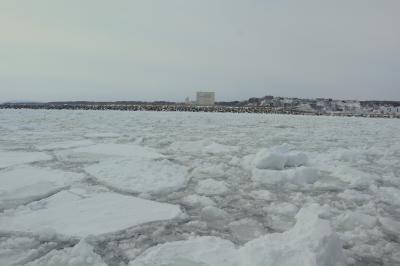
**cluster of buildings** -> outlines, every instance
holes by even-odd
[[[212,106],[239,107],[243,108],[247,107],[256,108],[267,108],[292,113],[318,114],[321,115],[336,115],[377,116],[400,117],[400,102],[390,101],[368,101],[346,100],[327,99],[323,98],[309,99],[282,97],[267,96],[259,98],[251,98],[245,101],[221,102],[215,102],[215,92],[196,92],[196,101],[190,101],[189,97],[186,98],[185,105],[194,106]]]
[[[190,97],[186,97],[185,102],[186,105],[208,106],[214,106],[215,104],[215,92],[197,92],[196,95],[196,101],[190,101]]]
[[[256,106],[263,107],[281,108],[300,111],[306,113],[331,114],[358,115],[377,115],[400,116],[400,102],[390,101],[368,101],[346,100],[327,99],[323,98],[309,99],[294,98],[280,97],[267,96],[260,98],[251,98],[243,105],[248,106]]]
[[[88,101],[68,102],[28,103],[6,103],[0,104],[0,109],[26,109],[60,109],[83,110],[115,110],[138,111],[175,111],[198,112],[223,112],[246,113],[271,113],[284,114],[307,115],[324,115],[347,116],[377,117],[400,118],[400,101],[370,101],[340,100],[319,98],[313,99],[308,99],[281,97],[267,96],[259,98],[251,98],[245,101],[215,102],[215,92],[206,92],[197,92],[195,101],[192,101],[187,97],[184,103],[161,101],[152,102],[130,101],[106,102],[92,102]]]

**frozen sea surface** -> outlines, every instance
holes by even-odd
[[[327,117],[243,114],[126,112],[102,111],[60,111],[0,110],[0,260],[0,265],[148,265],[171,266],[228,265],[232,266],[279,265],[400,265],[400,120]]]

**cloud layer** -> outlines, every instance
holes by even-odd
[[[107,1],[47,0],[35,1],[8,0],[0,2],[0,101],[26,99],[42,101],[65,100],[182,100],[187,96],[193,97],[197,90],[216,90],[217,100],[232,100],[266,95],[308,97],[331,97],[336,98],[400,100],[400,17],[398,13],[400,2],[396,0],[375,1],[371,0],[354,0],[320,1],[316,0],[292,1],[253,0],[249,1],[223,0],[186,1],[182,0],[158,1]]]

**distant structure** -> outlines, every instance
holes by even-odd
[[[196,104],[200,106],[214,106],[215,104],[215,92],[197,92],[196,97]]]
[[[187,97],[185,99],[185,104],[188,105],[190,104],[190,99],[191,98]]]

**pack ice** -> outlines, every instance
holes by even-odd
[[[373,265],[391,266],[400,264],[400,128],[399,120],[280,115],[144,112],[13,110],[0,110],[0,265],[164,265],[213,265],[224,266],[295,265],[350,266]]]
[[[0,172],[0,181],[2,185],[0,188],[0,209],[6,209],[15,207],[19,205],[27,203],[44,198],[70,186],[73,182],[77,182],[78,180],[83,178],[83,175],[75,173],[56,170],[48,168],[27,166],[24,166],[19,168],[6,171]]]
[[[296,216],[297,222],[295,226],[286,232],[266,235],[248,242],[243,247],[236,247],[232,242],[222,239],[214,237],[200,237],[187,240],[168,243],[151,248],[141,255],[135,260],[131,262],[130,266],[139,266],[152,265],[156,266],[167,265],[176,265],[195,266],[199,265],[216,266],[222,265],[237,266],[283,266],[294,265],[305,266],[314,265],[337,266],[345,265],[345,261],[342,252],[341,243],[338,236],[332,230],[328,221],[319,218],[318,215],[323,212],[322,208],[318,205],[314,204],[300,210]]]
[[[58,193],[52,196],[16,209],[8,212],[0,217],[0,225],[1,231],[9,231],[28,232],[38,234],[48,231],[68,236],[81,237],[85,237],[89,235],[98,235],[123,229],[140,224],[153,221],[170,219],[175,218],[181,214],[179,206],[151,201],[133,197],[106,192],[102,193],[93,193],[80,189],[70,189]]]

